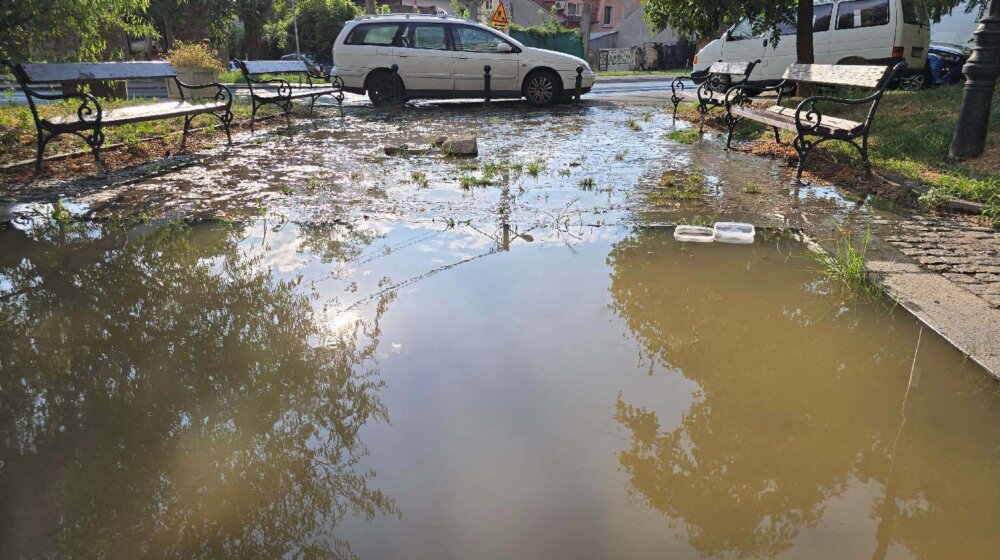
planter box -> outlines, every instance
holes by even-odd
[[[193,68],[175,68],[179,79],[186,84],[202,84],[218,82],[219,76],[219,71],[213,69]],[[187,99],[202,97],[214,97],[219,89],[211,86],[210,88],[201,88],[189,90],[185,90],[185,95]],[[178,86],[173,78],[168,78],[166,81],[168,93],[168,97],[172,99],[180,99],[181,97]]]

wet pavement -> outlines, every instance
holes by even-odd
[[[320,119],[204,153],[100,179],[27,185],[13,193],[15,224],[0,231],[0,547],[13,557],[222,557],[593,558],[657,556],[675,558],[989,558],[1000,543],[1000,390],[984,371],[902,309],[854,297],[820,273],[813,256],[786,228],[803,227],[820,240],[842,227],[873,230],[873,252],[890,262],[904,258],[885,238],[908,216],[881,201],[849,199],[830,186],[791,187],[789,170],[773,161],[723,148],[718,137],[687,145],[669,136],[691,125],[671,122],[665,109],[600,101],[544,112],[502,102],[489,111],[464,103],[419,104],[403,112],[349,111],[345,119]],[[746,220],[762,227],[753,246],[680,244],[666,223]],[[419,145],[455,134],[477,134],[480,157],[385,156],[384,145]]]

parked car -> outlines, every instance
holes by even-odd
[[[444,15],[389,14],[363,17],[348,22],[335,41],[333,52],[335,65],[330,73],[343,79],[346,92],[367,93],[375,106],[412,98],[457,98],[480,97],[484,95],[484,66],[490,66],[492,98],[525,98],[533,106],[549,106],[574,92],[578,66],[583,68],[581,92],[589,92],[596,76],[585,60],[567,54],[529,47],[488,27],[467,19]],[[400,91],[391,71],[393,65],[397,65],[402,87]]]
[[[923,0],[845,0],[815,4],[813,23],[814,57],[817,64],[893,64],[900,61],[907,62],[907,68],[899,84],[905,89],[918,89],[925,84],[925,67],[930,37],[930,23]],[[704,74],[712,63],[718,61],[742,61],[761,60],[751,76],[751,83],[773,84],[780,80],[786,68],[796,61],[796,38],[795,19],[793,14],[791,23],[780,25],[780,39],[776,45],[772,45],[765,34],[755,33],[749,20],[743,20],[700,50],[694,58],[694,70],[696,74]]]
[[[963,46],[944,43],[931,43],[928,52],[928,75],[930,85],[936,86],[957,84],[962,81],[962,68],[970,55],[970,50]]]
[[[306,52],[299,55],[293,54],[282,55],[281,60],[294,60],[299,59],[303,61],[310,72],[317,75],[328,75],[333,65],[332,61],[329,57],[315,53]]]

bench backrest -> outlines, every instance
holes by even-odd
[[[868,88],[879,88],[885,75],[891,71],[893,67],[870,65],[836,65],[814,64],[800,64],[796,63],[789,66],[786,70],[783,77],[788,80],[802,82],[841,86],[852,86]]]
[[[110,63],[24,63],[16,65],[15,72],[27,83],[57,83],[62,82],[79,83],[103,80],[117,80],[147,78],[169,78],[177,76],[170,62],[112,62]]]
[[[300,60],[259,60],[257,61],[239,61],[245,70],[247,74],[255,75],[264,74],[297,73],[307,73],[308,70],[304,62]]]
[[[755,65],[760,62],[759,60],[747,62],[727,62],[719,61],[712,64],[709,69],[708,73],[720,75],[722,74],[744,76],[750,73]]]

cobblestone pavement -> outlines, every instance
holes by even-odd
[[[994,309],[1000,309],[1000,231],[978,225],[967,217],[917,217],[902,222],[902,231],[899,235],[888,237],[887,241],[920,264],[923,269],[939,273],[984,300]]]

